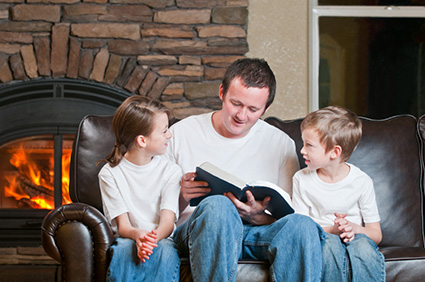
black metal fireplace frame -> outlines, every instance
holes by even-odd
[[[60,188],[62,184],[62,166],[61,162],[63,135],[71,134],[75,135],[79,123],[83,117],[89,114],[112,115],[124,99],[133,94],[104,84],[88,81],[60,78],[62,79],[43,79],[26,81],[8,85],[0,86],[0,146],[11,141],[30,136],[49,134],[54,136],[55,149],[54,154],[55,168],[54,166],[55,207],[61,206],[62,192]],[[0,246],[35,246],[40,245],[40,228],[42,220],[49,210],[23,209],[0,209]]]

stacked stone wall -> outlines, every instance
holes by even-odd
[[[60,78],[83,79],[107,84],[140,95],[144,95],[161,100],[174,111],[175,116],[180,118],[217,109],[221,104],[218,98],[218,89],[227,65],[248,53],[247,36],[248,0],[49,0],[0,0],[0,81],[4,84],[35,79]]]

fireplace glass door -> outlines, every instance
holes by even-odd
[[[0,209],[44,209],[51,210],[61,205],[66,204],[71,202],[68,191],[69,183],[69,174],[70,158],[72,149],[73,135],[38,135],[38,136],[23,138],[4,144],[0,146]]]

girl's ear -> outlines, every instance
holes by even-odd
[[[330,154],[331,159],[336,159],[340,157],[342,153],[342,147],[338,145],[335,145],[333,149],[331,149],[331,156]]]
[[[146,137],[142,135],[138,135],[136,138],[136,142],[138,146],[139,147],[143,148],[146,147],[146,143],[147,143]]]

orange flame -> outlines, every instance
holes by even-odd
[[[30,155],[26,153],[24,149],[20,146],[13,154],[9,162],[18,170],[20,175],[25,177],[37,186],[40,186],[48,189],[53,193],[54,188],[53,183],[53,176],[54,172],[53,170],[54,164],[53,155],[49,160],[48,176],[43,176],[40,169],[35,162],[31,160]],[[5,188],[5,197],[14,197],[17,201],[24,200],[31,203],[31,208],[44,209],[54,209],[54,200],[37,196],[33,197],[29,196],[20,185],[18,178],[18,175],[10,175],[5,178],[9,184],[9,186]],[[62,204],[66,204],[71,202],[69,195],[69,170],[71,150],[65,150],[62,157]]]

